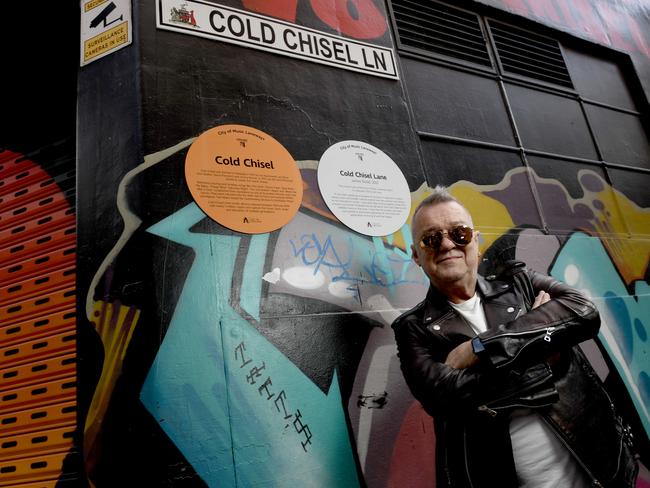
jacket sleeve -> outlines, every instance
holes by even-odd
[[[500,382],[490,379],[501,372],[486,370],[481,367],[473,367],[465,369],[455,369],[444,364],[447,354],[457,345],[439,335],[435,335],[420,324],[416,317],[399,317],[392,325],[394,331],[402,373],[412,394],[422,405],[427,413],[433,416],[461,414],[480,405],[495,394],[494,389]]]
[[[524,366],[545,360],[554,354],[596,336],[600,326],[600,315],[594,304],[579,291],[551,277],[529,270],[527,271],[535,293],[543,290],[550,294],[550,301],[520,316],[514,320],[497,326],[478,335],[485,350],[480,353],[482,362],[486,362],[499,370]]]

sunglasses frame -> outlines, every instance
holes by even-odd
[[[471,243],[474,237],[475,230],[467,225],[461,224],[450,229],[438,230],[432,233],[428,233],[421,238],[419,242],[420,248],[438,252],[445,236],[454,243],[457,247],[465,247]],[[463,235],[469,230],[469,238],[467,242],[457,241],[452,234],[459,230],[457,229],[462,229]],[[433,245],[425,243],[425,240],[433,240]]]

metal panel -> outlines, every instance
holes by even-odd
[[[497,81],[488,77],[479,76],[438,65],[408,58],[403,58],[404,77],[413,105],[413,109],[417,130],[427,132],[514,146],[515,142],[512,129]]]
[[[74,184],[69,181],[74,177],[73,158],[49,154],[48,172],[39,164],[12,151],[0,151],[0,479],[0,487],[20,485],[25,488],[52,488],[62,479],[71,479],[76,475],[64,472],[64,460],[72,448],[76,422],[75,246]]]
[[[503,23],[490,20],[490,31],[494,40],[498,55],[500,64],[504,72],[523,76],[571,88],[573,87],[558,41],[544,36]]]
[[[412,47],[425,52],[443,55],[491,67],[492,65],[487,49],[486,42],[476,14],[435,2],[422,3],[409,0],[392,0],[392,6],[400,42],[402,46]]]
[[[513,113],[515,122],[520,134],[522,146],[529,149],[594,160],[598,160],[598,155],[580,104],[577,100],[527,87],[506,83],[506,89]]]

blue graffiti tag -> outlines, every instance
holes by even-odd
[[[329,234],[322,238],[314,233],[300,235],[299,242],[289,240],[294,257],[298,258],[302,264],[313,268],[313,274],[316,275],[322,268],[327,269],[333,282],[346,281],[351,284],[351,289],[360,284],[368,284],[383,287],[391,287],[407,283],[420,283],[422,279],[412,279],[407,276],[409,269],[413,263],[409,254],[396,247],[391,248],[386,246],[381,238],[375,237],[372,240],[374,250],[368,250],[363,254],[364,247],[368,247],[369,240],[364,239],[356,245],[352,236],[337,241]],[[342,245],[346,248],[341,250]]]

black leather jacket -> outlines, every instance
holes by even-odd
[[[531,302],[524,299],[521,280],[515,280],[510,274],[488,281],[479,275],[477,289],[481,296],[489,329],[479,336],[484,348],[478,365],[465,369],[454,369],[444,364],[447,355],[454,347],[476,336],[469,324],[450,307],[445,297],[431,287],[424,301],[396,319],[393,325],[402,372],[413,395],[434,419],[436,438],[437,487],[517,487],[509,430],[509,411],[518,407],[535,408],[586,471],[594,486],[613,487],[633,487],[638,467],[630,449],[629,432],[622,424],[606,391],[577,344],[597,335],[600,324],[599,313],[592,302],[576,290],[552,278],[533,271],[523,270],[529,277],[535,293],[543,289],[550,294],[552,300],[530,311]]]

